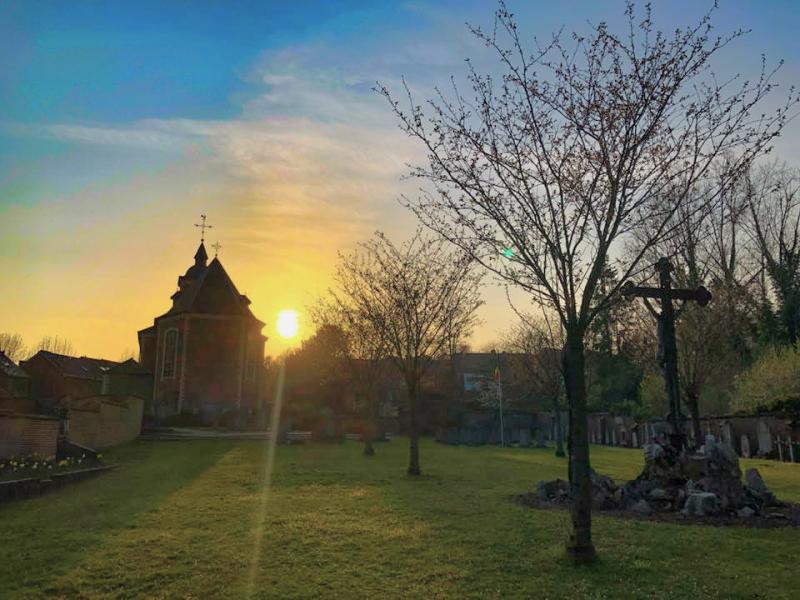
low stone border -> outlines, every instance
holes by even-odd
[[[31,498],[100,474],[115,468],[114,464],[72,471],[52,474],[46,477],[38,477],[0,482],[0,503]]]
[[[602,509],[592,508],[592,515],[643,521],[657,522],[684,525],[695,525],[719,527],[772,528],[778,528],[787,527],[800,528],[800,504],[782,502],[780,507],[772,507],[764,515],[756,515],[746,518],[723,514],[700,516],[687,516],[677,512],[661,512],[655,511],[649,514],[640,514],[635,512],[618,509]],[[527,493],[509,497],[511,501],[524,507],[541,510],[569,510],[569,502],[552,502],[539,498],[536,493]]]

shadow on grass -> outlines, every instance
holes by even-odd
[[[136,521],[150,511],[156,511],[164,498],[199,477],[216,463],[231,447],[230,443],[211,441],[162,444],[146,442],[136,442],[109,452],[108,461],[120,465],[115,470],[96,479],[85,481],[39,498],[7,504],[0,509],[3,537],[0,547],[0,588],[10,593],[45,589],[48,582],[56,579],[81,563],[83,557],[120,531],[135,525]]]
[[[769,597],[783,597],[800,582],[793,573],[792,536],[797,534],[787,530],[773,532],[703,528],[654,523],[643,523],[605,517],[594,518],[594,537],[601,560],[587,568],[576,568],[565,559],[564,546],[570,528],[568,511],[534,510],[515,505],[510,496],[533,489],[537,480],[562,476],[565,463],[542,450],[458,448],[428,444],[422,447],[422,467],[428,478],[415,481],[401,476],[385,491],[392,508],[409,519],[424,524],[426,550],[414,548],[424,559],[415,566],[424,570],[427,564],[437,564],[439,576],[450,577],[450,592],[460,596],[571,597],[695,597],[699,595],[764,594]],[[592,448],[593,456],[604,471],[626,475],[637,472],[642,458],[638,452]]]

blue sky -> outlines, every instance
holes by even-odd
[[[83,352],[110,355],[135,344],[135,332],[166,307],[176,277],[195,253],[195,215],[205,211],[216,225],[227,268],[265,322],[284,307],[301,308],[327,285],[336,254],[380,228],[400,238],[416,225],[397,201],[398,195],[415,191],[401,179],[407,162],[419,159],[421,150],[400,134],[384,103],[370,88],[377,79],[397,88],[403,76],[422,97],[453,74],[463,76],[465,57],[492,70],[488,52],[467,33],[464,21],[490,26],[495,4],[487,1],[415,2],[13,2],[0,2],[0,269],[11,294],[0,293],[0,331],[19,331],[31,339],[47,334],[68,335]],[[719,57],[718,69],[753,77],[763,51],[770,61],[787,60],[779,79],[785,85],[800,84],[800,2],[723,1],[715,22],[722,33],[741,25],[754,31]],[[585,30],[587,21],[620,23],[624,4],[617,1],[510,2],[524,34],[545,37],[558,28]],[[693,22],[710,2],[654,1],[655,23],[666,29]],[[501,292],[489,289],[478,343],[489,341],[512,318]],[[779,156],[797,164],[800,127],[795,121],[777,145]],[[70,289],[68,297],[53,301],[58,289]]]

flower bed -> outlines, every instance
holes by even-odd
[[[51,457],[31,456],[8,459],[0,463],[0,502],[27,498],[39,495],[77,481],[108,471],[113,467],[102,462],[102,454],[95,457],[84,455],[77,457],[70,457],[60,460]]]
[[[59,461],[54,457],[46,457],[35,454],[23,457],[12,457],[0,462],[0,482],[30,478],[46,478],[56,474],[96,467],[103,466],[102,455],[98,454],[96,458],[86,454],[76,457],[67,457]]]

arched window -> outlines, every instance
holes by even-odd
[[[170,378],[175,376],[175,367],[177,358],[178,334],[178,329],[171,329],[166,332],[164,340],[164,346],[162,374],[162,378]]]

